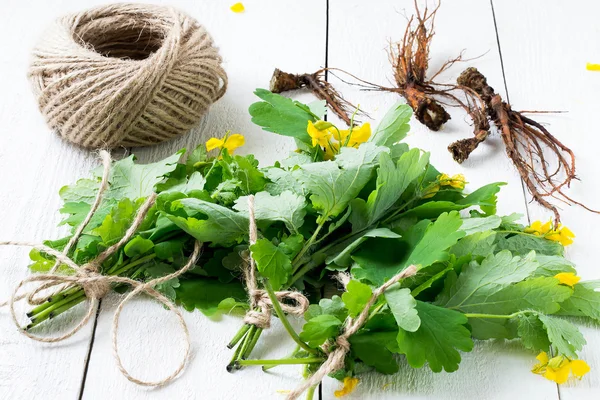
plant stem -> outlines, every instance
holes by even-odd
[[[231,349],[236,346],[237,343],[245,336],[249,329],[250,329],[251,325],[247,324],[244,324],[239,330],[227,346],[227,348]]]
[[[257,327],[252,337],[249,337],[249,340],[248,345],[245,350],[242,354],[241,357],[242,359],[246,359],[248,358],[255,347],[262,333],[263,329]]]
[[[38,314],[57,302],[71,294],[83,289],[77,286],[75,286],[64,290],[51,296],[43,303],[33,308],[27,315],[29,317],[36,316],[34,315]]]
[[[325,218],[323,218],[323,222],[319,223],[313,234],[306,243],[298,254],[294,259],[292,263],[296,263],[300,260],[301,260],[304,255],[309,249],[312,245],[316,239],[320,231],[323,227],[325,223]]]
[[[51,319],[57,316],[70,309],[78,304],[82,302],[86,299],[84,295],[80,295],[82,296],[76,298],[72,300],[68,303],[55,309],[55,310],[41,318],[42,319],[37,319],[28,325],[25,329],[29,330],[37,326],[47,319]]]
[[[319,385],[316,385],[312,386],[307,389],[306,396],[305,400],[313,400],[314,396],[315,390],[318,386]]]
[[[498,319],[510,319],[522,314],[531,313],[536,313],[533,311],[525,310],[506,315],[489,314],[475,313],[465,313],[464,315],[468,318],[477,318]]]
[[[153,259],[157,256],[154,252],[153,254],[148,255],[140,258],[127,264],[126,264],[117,270],[116,271],[114,266],[108,270],[106,274],[109,275],[114,275],[116,276],[121,274],[133,268],[134,267],[144,263]]]
[[[245,337],[244,335],[244,342],[243,342],[238,346],[237,346],[235,350],[232,358],[230,362],[225,369],[229,372],[233,372],[231,371],[236,367],[236,363],[239,359],[240,354],[244,343],[247,338],[247,334]]]
[[[249,366],[272,365],[301,365],[306,364],[321,363],[326,359],[319,357],[310,357],[308,358],[295,358],[281,359],[259,360],[240,360],[236,362],[237,365],[244,366]]]
[[[82,289],[81,291],[75,293],[67,296],[55,302],[49,303],[50,305],[40,312],[35,314],[30,317],[32,323],[40,322],[44,320],[49,318],[47,317],[57,309],[62,306],[69,303],[74,300],[80,297],[85,295],[85,293]]]
[[[297,345],[296,346],[293,352],[292,351],[288,357],[289,358],[294,358],[294,355],[299,351],[300,347],[301,346]],[[263,366],[263,371],[265,372],[270,369],[275,367],[278,365],[271,365],[269,366]]]
[[[296,343],[305,350],[309,352],[314,354],[318,354],[317,350],[310,347],[304,342],[300,338],[291,325],[289,321],[286,317],[268,279],[264,279],[264,286],[267,292],[272,304],[272,306],[287,332]]]

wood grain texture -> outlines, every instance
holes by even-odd
[[[596,209],[600,209],[600,188],[597,175],[600,171],[598,125],[600,73],[585,70],[586,62],[600,63],[600,31],[597,20],[600,10],[600,4],[596,2],[584,2],[572,7],[559,0],[547,1],[536,0],[527,2],[502,0],[494,3],[510,101],[514,109],[541,110],[564,110],[568,113],[534,115],[535,119],[545,124],[551,133],[573,150],[577,158],[577,174],[581,181],[575,181],[568,193],[574,198]],[[590,213],[578,207],[563,206],[561,213],[563,223],[576,233],[575,243],[568,248],[568,258],[576,263],[578,272],[584,280],[600,279],[596,250],[598,246],[600,215]],[[582,381],[572,381],[560,387],[560,399],[565,400],[583,400],[600,398],[600,333],[598,325],[581,327],[588,342],[580,355],[593,369]],[[529,207],[532,220],[548,220],[552,215],[532,202]]]
[[[67,230],[55,228],[61,219],[57,211],[61,204],[58,192],[60,187],[86,175],[97,163],[94,155],[65,143],[50,131],[39,113],[26,76],[30,51],[44,28],[45,23],[66,10],[41,1],[34,7],[24,7],[22,2],[8,1],[1,4],[3,18],[0,27],[0,35],[5,38],[0,63],[0,85],[2,92],[0,99],[0,119],[2,123],[0,130],[0,186],[2,190],[0,197],[0,240],[23,240],[40,242],[45,239],[60,238]],[[27,399],[76,398],[80,387],[92,326],[87,326],[74,337],[62,343],[44,344],[33,341],[18,333],[6,308],[1,308],[0,316],[0,399]],[[0,299],[8,298],[19,281],[28,275],[28,248],[0,247],[0,261],[2,276],[0,283]],[[54,335],[58,325],[66,328],[82,315],[83,305],[56,319],[51,330]]]
[[[569,110],[568,114],[541,116],[555,134],[577,152],[580,183],[575,183],[570,193],[592,206],[600,207],[600,190],[595,183],[598,170],[596,123],[600,74],[585,71],[585,62],[600,62],[600,31],[595,20],[600,8],[593,0],[572,5],[559,0],[494,1],[509,96],[516,109]],[[267,133],[252,125],[246,109],[255,99],[253,89],[267,86],[274,67],[291,72],[311,72],[325,64],[326,1],[283,2],[275,0],[246,0],[246,13],[234,14],[228,8],[234,1],[161,0],[154,3],[175,5],[205,23],[221,50],[230,79],[229,91],[190,134],[156,147],[133,150],[142,162],[152,162],[184,147],[191,149],[211,136],[220,136],[228,130],[245,134],[248,143],[240,152],[255,154],[265,166],[295,148],[292,140]],[[63,185],[85,176],[97,162],[93,155],[63,142],[50,132],[39,114],[25,77],[30,49],[46,24],[59,15],[107,2],[103,0],[32,2],[5,0],[0,6],[4,16],[0,29],[5,44],[0,62],[0,120],[4,121],[0,136],[0,183],[3,190],[0,200],[0,239],[40,240],[60,236],[57,191]],[[239,326],[240,319],[227,316],[215,322],[197,312],[184,314],[192,336],[192,360],[183,375],[171,385],[160,389],[141,388],[127,381],[118,371],[111,351],[110,332],[118,296],[112,294],[103,302],[83,395],[84,399],[126,398],[131,399],[284,399],[282,391],[293,388],[301,379],[299,366],[279,367],[266,374],[250,368],[229,375],[224,368],[232,353],[224,346]],[[523,350],[519,342],[479,342],[473,352],[464,355],[460,370],[452,374],[411,369],[405,362],[396,376],[367,375],[350,399],[536,399],[600,399],[600,333],[596,327],[583,327],[588,343],[581,355],[593,368],[585,380],[560,387],[528,372],[536,356]],[[40,345],[20,335],[13,326],[6,310],[0,309],[0,399],[75,399],[79,393],[93,324],[62,345]],[[381,0],[371,4],[358,0],[330,0],[329,66],[342,68],[372,82],[391,84],[391,70],[386,52],[388,41],[400,39],[413,8],[412,0]],[[451,109],[452,119],[441,132],[433,133],[414,121],[408,143],[432,152],[432,162],[446,173],[465,173],[472,188],[493,181],[509,182],[499,196],[499,213],[530,212],[533,220],[550,217],[535,205],[527,205],[517,174],[505,156],[502,141],[496,136],[484,143],[462,167],[454,163],[446,149],[449,142],[472,135],[465,114]],[[432,71],[465,48],[467,57],[483,56],[468,63],[480,69],[500,94],[506,95],[490,2],[473,0],[446,1],[440,10],[432,52]],[[174,317],[150,299],[142,298],[133,301],[123,313],[119,337],[124,365],[143,379],[159,378],[177,363],[181,354],[177,344],[180,334]],[[599,217],[577,208],[564,208],[563,220],[578,236],[568,253],[585,279],[600,279],[594,258]],[[0,282],[0,299],[7,296],[18,281],[27,275],[27,249],[0,248],[3,278]],[[349,100],[360,105],[377,121],[398,98],[393,94],[363,92],[329,77]],[[254,352],[257,358],[283,357],[293,346],[277,320]],[[331,400],[339,382],[327,378],[323,390],[323,400]],[[65,327],[81,314],[82,307],[63,317]],[[452,80],[463,69],[457,65],[439,80]],[[306,93],[293,93],[294,98],[308,102],[314,99]]]
[[[246,144],[239,152],[255,154],[262,165],[269,165],[295,148],[293,140],[263,131],[251,123],[247,108],[258,99],[253,93],[255,88],[268,88],[272,72],[277,67],[288,72],[311,72],[323,66],[325,61],[325,3],[321,1],[297,2],[268,1],[244,1],[247,10],[241,15],[229,11],[230,1],[172,1],[164,2],[184,10],[204,24],[220,49],[229,79],[229,88],[225,96],[214,105],[198,127],[189,134],[158,146],[133,150],[141,162],[152,162],[171,154],[183,147],[191,150],[212,136],[221,137],[229,130],[246,135]],[[212,321],[198,312],[185,314],[191,332],[193,356],[187,369],[177,381],[163,388],[150,390],[129,383],[118,371],[110,348],[112,317],[116,304],[113,297],[103,304],[85,387],[83,399],[126,398],[130,399],[195,398],[220,399],[283,399],[284,395],[277,390],[291,390],[301,379],[301,366],[279,367],[266,374],[258,367],[250,367],[231,375],[224,369],[233,354],[225,346],[241,325],[240,318],[226,317],[220,322]],[[150,300],[140,299],[127,306],[122,316],[120,334],[124,364],[135,376],[145,379],[158,379],[176,367],[182,352],[175,341],[181,337],[175,318]],[[276,358],[285,356],[295,347],[278,321],[264,334],[253,356],[259,358]],[[295,98],[308,101],[314,100],[311,96],[294,94]]]
[[[557,387],[528,371],[535,362],[535,354],[526,351],[517,343],[491,342],[478,342],[473,352],[464,354],[459,370],[451,374],[446,373],[434,374],[427,367],[415,371],[402,360],[400,373],[390,377],[374,374],[366,376],[357,391],[347,399],[392,399],[400,397],[406,399],[507,399],[558,399]],[[407,21],[414,9],[412,0],[378,2],[376,8],[359,1],[332,0],[330,8],[329,65],[344,69],[368,81],[393,86],[391,68],[387,53],[389,41],[401,40]],[[520,178],[506,157],[501,139],[496,133],[475,151],[463,165],[455,164],[446,147],[455,140],[473,136],[468,118],[461,110],[449,109],[452,118],[440,132],[432,132],[415,120],[411,121],[411,132],[406,140],[410,145],[430,151],[432,164],[448,174],[464,173],[469,183],[468,188],[476,188],[484,184],[496,181],[508,182],[499,195],[498,213],[506,214],[514,212],[527,213]],[[486,75],[491,85],[504,95],[502,71],[490,3],[472,0],[462,0],[443,3],[436,18],[435,36],[431,46],[430,71],[436,71],[446,60],[455,57],[465,48],[465,58],[480,57],[464,64],[476,67]],[[357,87],[350,87],[341,85],[339,90],[353,103],[358,103],[377,121],[399,98],[393,94],[360,91]],[[452,82],[466,66],[459,63],[438,78],[440,83]],[[323,389],[323,400],[334,399],[333,392],[340,384],[328,378]],[[366,24],[370,25],[368,29],[358,29]]]

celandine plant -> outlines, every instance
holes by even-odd
[[[262,328],[244,324],[228,346],[235,349],[228,370],[254,365],[303,364],[308,378],[328,359],[353,321],[368,313],[361,325],[347,338],[349,346],[341,362],[330,375],[344,382],[337,395],[349,394],[357,384],[361,373],[373,369],[385,375],[398,372],[398,363],[407,362],[416,369],[426,366],[435,372],[456,370],[461,360],[460,352],[472,351],[474,340],[520,338],[525,348],[539,353],[534,372],[561,384],[571,375],[582,377],[590,368],[577,355],[586,341],[569,317],[575,316],[600,320],[598,282],[580,282],[572,263],[563,258],[563,246],[570,244],[574,235],[565,227],[537,222],[528,227],[518,224],[519,215],[496,216],[496,196],[503,183],[493,183],[466,194],[464,176],[439,173],[429,162],[429,154],[400,142],[409,130],[410,108],[404,104],[393,107],[373,131],[368,123],[343,129],[321,120],[326,110],[322,102],[305,105],[258,88],[255,93],[263,100],[249,107],[253,122],[265,130],[294,138],[299,150],[275,165],[260,168],[253,155],[233,155],[245,139],[238,133],[212,139],[189,154],[185,162],[179,161],[183,151],[154,164],[136,165],[133,156],[114,162],[104,200],[69,256],[81,265],[123,237],[142,201],[154,191],[158,194],[157,201],[134,238],[102,264],[102,273],[146,280],[172,272],[184,265],[196,239],[205,245],[196,267],[182,277],[162,284],[155,288],[190,311],[197,309],[208,315],[249,311],[242,270],[247,266],[248,251],[255,260],[260,286],[274,300],[278,291],[291,289],[303,292],[312,303],[304,315],[306,322],[300,334],[293,330],[277,300],[272,307],[297,345],[288,358],[277,360],[252,360],[252,351],[261,336]],[[61,189],[63,223],[76,227],[89,212],[101,178],[96,174]],[[30,312],[30,330],[85,300],[85,292],[76,286],[64,290]],[[32,271],[47,271],[56,261],[46,253],[32,250]],[[258,233],[256,243],[249,245],[249,196],[253,196]],[[415,270],[374,298],[374,290],[409,267]],[[340,294],[322,299],[323,286],[340,287]],[[69,237],[45,243],[61,251]],[[306,393],[312,398],[314,386]]]

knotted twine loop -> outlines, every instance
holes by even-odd
[[[44,252],[56,258],[56,263],[48,273],[32,275],[22,280],[17,286],[8,301],[0,303],[0,307],[9,305],[13,321],[21,333],[33,340],[49,343],[62,341],[72,336],[88,323],[97,308],[98,301],[108,293],[113,283],[130,285],[133,289],[119,304],[114,315],[112,330],[113,351],[119,370],[128,380],[143,386],[161,386],[175,379],[185,366],[189,357],[190,345],[189,331],[181,312],[172,301],[154,289],[156,285],[178,277],[194,266],[200,254],[201,246],[199,242],[195,242],[194,249],[187,262],[182,268],[168,275],[145,282],[137,281],[126,277],[101,275],[98,271],[102,264],[132,238],[155,202],[157,193],[151,194],[138,210],[133,222],[119,241],[105,250],[95,259],[82,266],[77,265],[67,254],[77,241],[99,206],[103,195],[107,188],[111,162],[110,154],[105,151],[100,151],[104,169],[99,189],[90,211],[61,253],[45,245],[28,242],[10,241],[1,241],[0,245],[27,246]],[[135,296],[143,292],[156,299],[176,314],[185,337],[183,358],[179,365],[169,376],[158,381],[143,381],[132,376],[123,365],[118,350],[117,336],[120,315],[125,304]],[[43,337],[34,335],[20,326],[14,306],[15,302],[25,298],[39,305],[41,292],[51,288],[60,288],[81,286],[90,302],[85,315],[77,325],[65,334],[55,337]],[[40,286],[25,294],[19,294],[20,290],[26,283],[41,282]],[[61,264],[74,271],[74,275],[59,274],[57,270]]]
[[[262,329],[266,329],[270,327],[272,311],[272,303],[266,291],[258,288],[256,276],[256,264],[249,251],[244,257],[246,262],[243,271],[249,298],[250,311],[247,312],[244,318],[244,322],[255,326]],[[297,291],[277,291],[275,295],[284,313],[301,316],[306,312],[310,303],[306,297]],[[254,208],[254,196],[250,195],[248,199],[249,223],[249,241],[250,245],[255,244],[258,238],[258,231],[256,223]],[[287,299],[293,301],[295,305],[292,305],[282,302]]]
[[[389,287],[403,279],[412,276],[416,274],[417,270],[416,266],[412,265],[396,275],[381,286],[373,291],[372,295],[361,312],[356,319],[348,318],[345,323],[344,332],[335,339],[335,346],[327,343],[321,347],[324,352],[328,354],[328,358],[314,374],[290,393],[287,398],[289,400],[295,400],[307,389],[320,383],[325,376],[329,374],[344,368],[346,354],[350,351],[350,347],[349,338],[361,329],[368,319],[370,308],[374,305],[377,300]],[[332,352],[331,347],[336,347]]]
[[[145,146],[165,141],[184,133],[196,126],[211,104],[223,96],[227,87],[227,76],[221,65],[221,58],[207,30],[190,16],[170,7],[150,5],[121,3],[94,8],[60,18],[50,27],[34,50],[28,75],[41,111],[50,127],[66,140],[86,148],[104,148]]]

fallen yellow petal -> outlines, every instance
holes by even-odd
[[[592,71],[600,71],[600,64],[587,63],[586,68],[587,70]]]
[[[353,392],[358,384],[360,379],[351,377],[345,377],[343,382],[343,386],[340,390],[336,390],[333,395],[337,398],[339,398],[345,396]]]
[[[241,13],[245,11],[245,9],[244,5],[240,2],[239,2],[237,3],[236,3],[230,7],[231,11],[235,12],[236,13]]]

